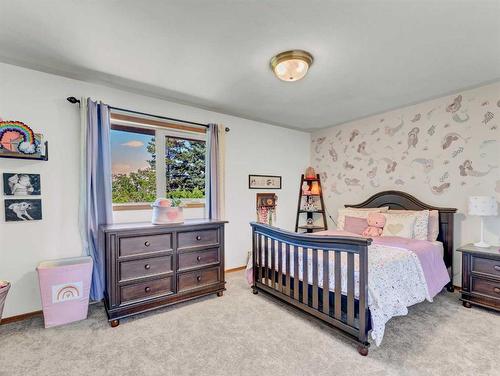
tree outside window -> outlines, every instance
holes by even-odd
[[[153,202],[157,197],[157,187],[159,196],[163,197],[190,200],[203,199],[205,195],[205,164],[206,142],[202,140],[169,136],[166,131],[159,130],[132,128],[128,129],[123,126],[113,127],[111,132],[112,154],[112,190],[113,204],[146,203]],[[164,164],[157,166],[157,154],[158,140],[164,140]],[[164,180],[165,184],[161,184]]]

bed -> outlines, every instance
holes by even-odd
[[[388,206],[392,210],[437,210],[439,214],[439,231],[437,242],[414,241],[395,246],[387,239],[364,238],[350,233],[333,231],[323,234],[297,234],[259,223],[251,223],[253,244],[252,261],[253,293],[262,291],[295,307],[334,327],[358,343],[358,352],[366,357],[370,345],[368,338],[370,332],[376,344],[380,344],[385,324],[391,317],[404,314],[407,307],[426,299],[430,300],[446,282],[447,290],[452,291],[453,219],[456,209],[435,207],[424,203],[407,193],[396,191],[385,191],[376,194],[359,204],[345,206],[352,208],[376,208]],[[431,267],[424,268],[425,260],[420,257],[434,257]],[[429,279],[437,276],[439,280],[432,291]],[[439,266],[436,257],[442,258],[441,274],[439,278]],[[400,296],[391,296],[392,290],[399,291]],[[437,264],[432,271],[432,264]]]

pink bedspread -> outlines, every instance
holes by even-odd
[[[407,249],[415,253],[419,259],[422,267],[427,284],[429,295],[433,297],[440,292],[443,288],[450,280],[448,272],[441,254],[440,248],[437,244],[424,240],[419,240],[396,237],[378,237],[374,239],[374,243],[378,244]]]
[[[384,237],[373,237],[373,244],[377,244],[390,247],[394,247],[407,250],[413,252],[419,260],[422,268],[427,285],[428,292],[431,298],[438,294],[450,280],[444,261],[441,256],[440,247],[436,244],[428,241],[396,237],[382,236]],[[339,236],[346,236],[361,237],[361,235],[338,230],[328,230],[314,233],[314,235]]]

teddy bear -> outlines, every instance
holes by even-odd
[[[384,215],[380,213],[370,213],[367,218],[368,227],[363,231],[362,236],[365,237],[377,237],[382,235],[383,229],[386,222],[386,219]]]

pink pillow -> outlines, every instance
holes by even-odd
[[[345,231],[361,235],[366,228],[368,227],[368,223],[366,218],[362,218],[347,216],[345,216],[344,231]]]
[[[436,210],[430,210],[429,214],[428,229],[428,241],[436,241],[439,233],[439,212]]]

